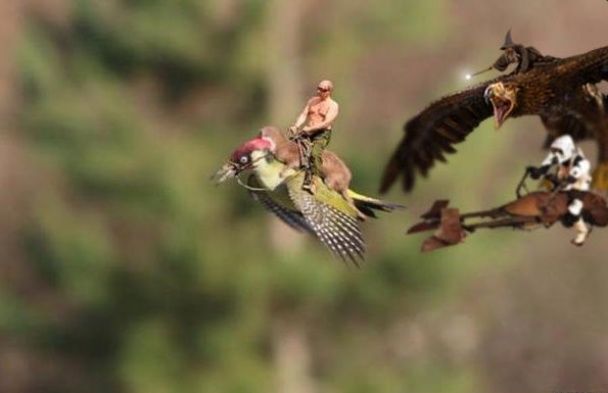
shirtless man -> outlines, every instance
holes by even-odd
[[[290,129],[291,135],[300,139],[303,152],[303,158],[301,161],[306,171],[303,187],[302,188],[314,194],[314,187],[312,183],[312,178],[313,174],[320,176],[319,169],[322,165],[322,152],[329,143],[331,136],[332,123],[337,117],[339,110],[339,105],[330,97],[333,90],[333,83],[328,80],[323,80],[318,85],[317,90],[317,94],[309,100],[294,124]]]

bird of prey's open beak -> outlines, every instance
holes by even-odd
[[[512,112],[515,105],[515,96],[518,90],[507,87],[501,82],[500,82],[489,85],[485,90],[484,95],[485,101],[492,104],[495,122],[495,128],[499,129]]]

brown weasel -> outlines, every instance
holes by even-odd
[[[351,206],[357,210],[351,197],[349,196],[348,191],[352,177],[351,171],[341,159],[334,153],[325,149],[322,154],[322,166],[320,170],[323,180],[327,186],[340,194]],[[278,161],[283,162],[286,166],[285,170],[290,169],[298,170],[301,166],[299,148],[296,142],[289,140],[277,127],[271,126],[266,126],[261,129],[260,136],[271,141],[273,145],[272,152]],[[364,217],[360,212],[359,214],[363,219]]]

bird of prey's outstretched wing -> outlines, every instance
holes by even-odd
[[[606,131],[606,97],[599,90],[596,85],[587,84],[572,92],[569,95],[568,105],[563,105],[562,110],[546,113],[539,113],[542,122],[548,133],[544,144],[544,148],[548,148],[554,139],[568,133],[575,141],[579,141],[592,138],[597,138]]]
[[[593,84],[608,80],[608,47],[602,47],[582,54],[573,56],[568,58],[561,64],[559,72],[565,77],[567,83],[575,85],[583,85],[589,83]]]
[[[259,182],[255,176],[256,175],[251,175],[248,180],[248,184],[251,188],[248,192],[252,198],[260,203],[265,208],[274,214],[285,223],[294,229],[300,232],[306,232],[313,235],[317,235],[315,233],[301,213],[295,209],[295,207],[287,195],[286,201],[279,198],[265,190],[261,189]]]
[[[578,116],[567,114],[559,117],[555,117],[541,116],[542,122],[548,132],[543,147],[547,150],[553,141],[557,138],[568,133],[576,141],[585,140],[594,136],[590,129]]]
[[[489,84],[500,81],[506,77],[499,77],[461,92],[447,96],[435,102],[407,122],[404,126],[405,135],[385,168],[379,192],[385,193],[401,174],[404,191],[409,191],[413,188],[417,172],[425,177],[436,160],[446,162],[445,154],[456,152],[453,145],[461,142],[485,119],[491,116],[493,112],[492,105],[484,100],[484,91]]]
[[[608,80],[608,46],[563,59],[554,59],[520,73],[505,75],[459,93],[448,96],[432,104],[405,124],[405,135],[385,169],[380,188],[381,193],[387,191],[401,174],[405,192],[413,189],[416,174],[425,176],[437,160],[445,162],[445,154],[456,152],[453,145],[460,142],[486,118],[492,115],[492,104],[485,102],[484,91],[489,84],[500,82],[508,83],[512,92],[515,85],[518,103],[509,116],[540,115],[550,135],[548,140],[565,133],[573,135],[576,139],[595,138],[599,147],[599,160],[602,167],[602,178],[607,179],[601,186],[608,189],[608,120],[602,104],[606,99],[588,87],[603,80]]]

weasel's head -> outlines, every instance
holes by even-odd
[[[259,136],[264,139],[268,141],[271,145],[270,151],[274,153],[276,149],[277,144],[281,144],[288,141],[287,137],[284,135],[280,129],[274,126],[264,126],[260,131]]]

